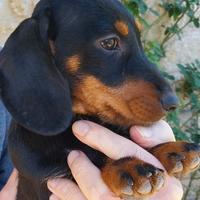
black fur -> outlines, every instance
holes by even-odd
[[[5,105],[14,118],[10,129],[9,142],[9,150],[15,166],[20,171],[20,177],[17,200],[47,200],[50,194],[46,187],[46,182],[48,178],[59,176],[71,177],[70,171],[66,163],[66,159],[69,152],[74,149],[84,151],[94,164],[101,168],[104,164],[106,159],[104,155],[79,142],[72,134],[71,126],[73,122],[79,119],[88,119],[101,124],[103,121],[96,116],[82,116],[72,113],[72,101],[71,92],[76,85],[81,83],[79,79],[74,75],[69,74],[65,69],[64,63],[64,59],[77,53],[81,54],[81,66],[77,73],[79,76],[90,75],[94,76],[106,85],[111,87],[121,85],[125,79],[140,79],[154,84],[161,97],[161,101],[168,93],[172,94],[171,88],[154,65],[148,61],[143,51],[138,32],[133,18],[121,4],[116,0],[41,0],[36,7],[32,17],[22,22],[12,35],[8,39],[0,55],[0,80],[1,96]],[[129,37],[120,36],[122,42],[120,51],[110,52],[101,49],[97,44],[98,39],[111,34],[117,34],[113,25],[116,20],[123,20],[127,22],[129,26]],[[128,127],[121,129],[117,125],[103,123],[107,127],[121,135],[128,137]],[[48,40],[53,40],[56,47],[56,52],[53,56],[49,46]],[[174,96],[172,97],[171,103],[177,102]]]

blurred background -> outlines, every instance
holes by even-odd
[[[171,125],[178,140],[185,140],[193,142],[200,143],[200,0],[121,0],[130,12],[134,15],[141,32],[141,37],[146,54],[152,62],[156,63],[166,77],[171,83],[176,91],[180,99],[180,104],[179,109],[167,116],[167,120]],[[0,0],[0,46],[4,46],[3,45],[9,35],[22,20],[30,16],[32,11],[38,0]],[[185,191],[184,200],[200,200],[200,172],[198,171],[188,177],[183,179],[183,183]]]

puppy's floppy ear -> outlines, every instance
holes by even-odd
[[[70,124],[72,116],[70,92],[68,82],[63,77],[56,66],[51,53],[48,43],[49,20],[50,16],[48,9],[44,9],[44,12],[40,10],[38,15],[28,19],[21,23],[19,26],[10,37],[6,43],[5,46],[0,54],[0,79],[1,97],[8,110],[17,122],[26,128],[41,135],[48,136],[53,136],[65,130]]]

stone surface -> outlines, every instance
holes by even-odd
[[[29,17],[30,16],[33,9],[38,1],[39,0],[0,0],[0,45],[3,45],[6,40],[10,34],[17,26],[22,20]]]

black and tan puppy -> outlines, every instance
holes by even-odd
[[[19,182],[17,200],[48,200],[50,194],[47,189],[46,182],[50,177],[62,176],[71,177],[70,172],[66,165],[66,159],[69,152],[74,149],[84,151],[87,155],[102,171],[102,175],[104,180],[115,194],[121,197],[130,196],[137,198],[144,198],[159,190],[164,184],[164,172],[149,164],[135,158],[123,158],[117,161],[107,161],[105,156],[81,143],[73,136],[71,128],[72,122],[79,119],[88,119],[103,125],[123,136],[128,137],[129,128],[133,125],[149,125],[161,119],[167,111],[174,109],[177,105],[177,99],[170,87],[153,64],[149,62],[145,56],[140,40],[138,31],[133,18],[121,4],[118,0],[41,0],[36,7],[32,17],[23,21],[10,37],[0,55],[0,80],[1,96],[7,108],[13,117],[9,138],[9,149],[15,166],[19,172]],[[170,175],[185,174],[199,167],[200,160],[199,155],[200,149],[198,145],[181,142],[160,145],[150,150],[162,163]]]

